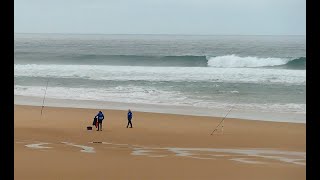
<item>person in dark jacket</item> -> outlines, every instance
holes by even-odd
[[[102,122],[104,119],[104,115],[100,110],[99,113],[94,117],[98,119],[98,130],[97,131],[99,131],[99,130],[102,131]]]
[[[128,122],[127,127],[127,129],[130,123],[130,128],[132,128],[132,122],[131,122],[133,114],[132,113],[130,109],[129,108],[127,115]]]

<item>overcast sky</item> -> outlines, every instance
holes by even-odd
[[[264,35],[306,35],[306,0],[14,0],[14,30],[18,33],[75,33],[92,34],[96,33],[100,34],[201,34]]]

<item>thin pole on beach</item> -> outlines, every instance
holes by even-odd
[[[41,120],[44,106],[45,99],[48,85],[49,80],[48,78],[47,82],[44,96],[42,104],[41,112],[40,119]]]
[[[217,131],[219,126],[222,125],[222,133],[223,135],[223,130],[224,126],[223,125],[224,121],[227,116],[231,111],[234,107],[236,103],[237,104],[240,98],[240,97],[239,95],[237,102],[234,103],[227,113],[222,119],[216,127],[212,132],[210,135],[213,135],[214,132]]]

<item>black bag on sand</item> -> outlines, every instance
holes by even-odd
[[[89,126],[88,125],[87,130],[92,130],[92,128],[93,127]]]
[[[97,118],[95,117],[92,124],[94,126],[96,126]]]

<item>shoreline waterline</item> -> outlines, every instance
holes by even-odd
[[[132,103],[118,102],[103,101],[85,100],[63,99],[49,98],[45,98],[45,106],[52,107],[78,108],[97,109],[122,110],[133,109],[134,111],[158,113],[183,115],[200,116],[224,117],[230,109],[209,108],[205,108],[186,106],[173,106],[165,105]],[[247,111],[241,110],[232,109],[226,118],[236,118],[248,120],[261,121],[281,122],[294,123],[306,123],[306,113],[292,113],[258,112],[246,110]],[[43,101],[43,97],[37,97],[16,95],[14,97],[14,105],[21,105],[42,106]]]

